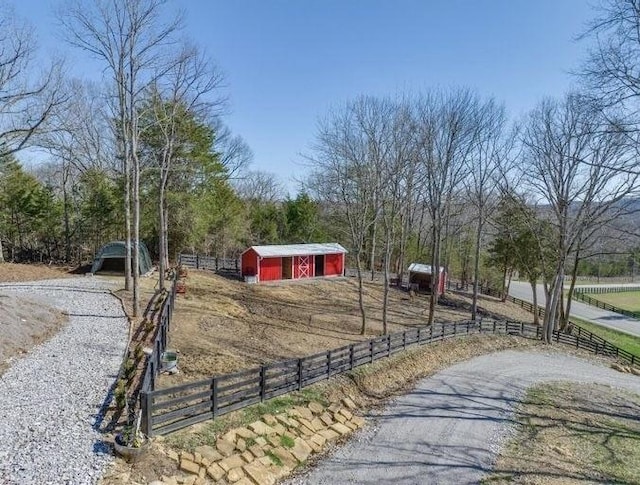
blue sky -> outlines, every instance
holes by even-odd
[[[293,193],[296,187],[294,179],[303,177],[305,170],[300,154],[308,152],[314,137],[317,121],[330,107],[362,94],[384,95],[404,91],[421,91],[431,87],[464,86],[476,89],[481,95],[494,96],[505,103],[512,116],[517,117],[533,107],[543,96],[560,96],[576,82],[568,72],[577,67],[587,45],[574,41],[575,37],[594,14],[586,0],[291,0],[184,0],[173,4],[184,9],[186,16],[186,35],[205,48],[225,73],[231,103],[226,122],[250,144],[255,156],[253,168],[274,172]],[[58,0],[22,0],[14,2],[17,12],[31,21],[37,31],[43,52],[64,52],[68,49],[55,34],[55,22],[51,13]],[[74,75],[96,77],[95,66],[77,53],[70,53]]]

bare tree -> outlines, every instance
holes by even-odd
[[[161,14],[166,4],[166,0],[70,0],[60,12],[59,18],[66,31],[68,42],[104,62],[108,80],[113,89],[114,102],[113,107],[114,129],[125,176],[125,215],[126,237],[125,288],[131,289],[131,274],[133,265],[133,313],[135,317],[139,312],[139,235],[140,213],[139,186],[140,169],[139,150],[140,127],[139,123],[140,105],[144,97],[144,91],[151,82],[164,74],[168,67],[164,63],[166,50],[173,45],[175,34],[180,30],[181,16],[170,16],[168,23],[163,23]]]
[[[152,83],[149,104],[142,109],[149,112],[144,118],[149,123],[141,129],[151,133],[151,138],[155,137],[155,149],[152,153],[151,165],[158,170],[159,264],[159,289],[165,289],[165,272],[168,266],[168,208],[166,202],[166,193],[170,171],[182,169],[176,166],[177,159],[184,150],[183,146],[188,143],[180,129],[185,123],[185,117],[191,117],[205,124],[207,118],[216,114],[224,105],[225,101],[223,97],[211,97],[210,95],[221,87],[222,74],[193,46],[185,45],[165,74]]]
[[[526,188],[536,195],[540,203],[548,205],[548,209],[541,214],[546,216],[553,226],[555,240],[554,275],[550,284],[545,310],[543,339],[549,343],[557,324],[565,271],[569,255],[595,226],[601,224],[604,216],[610,217],[622,200],[637,190],[638,176],[627,171],[635,162],[626,135],[621,129],[604,119],[601,111],[592,109],[592,105],[579,95],[570,93],[561,101],[545,100],[531,113],[523,137],[525,148],[522,170]]]
[[[37,73],[35,56],[36,48],[35,37],[30,27],[23,21],[17,18],[9,7],[4,4],[0,14],[0,158],[10,155],[28,146],[36,135],[43,132],[52,115],[68,100],[61,87],[62,65],[61,61],[55,61]],[[0,262],[5,261],[0,241]]]
[[[432,288],[429,306],[429,323],[432,324],[439,295],[439,290],[441,259],[441,246],[450,211],[450,206],[453,198],[467,174],[469,158],[475,141],[477,97],[468,90],[453,90],[448,92],[434,92],[419,98],[415,112],[415,124],[419,136],[417,144],[416,156],[422,165],[423,189],[423,203],[431,219],[431,248]]]
[[[236,179],[234,184],[238,193],[243,199],[251,201],[268,202],[276,202],[282,200],[284,196],[284,187],[273,173],[261,171],[249,171]]]

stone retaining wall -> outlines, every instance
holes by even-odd
[[[363,418],[355,414],[356,406],[351,398],[345,398],[326,407],[314,401],[304,407],[296,406],[283,413],[274,415],[267,414],[245,427],[232,429],[218,439],[215,446],[198,446],[193,453],[185,452],[177,453],[169,448],[163,451],[178,464],[182,474],[170,477],[162,477],[161,481],[152,482],[152,485],[202,485],[207,484],[272,485],[303,463],[314,453],[319,453],[329,444],[361,428],[366,423]]]

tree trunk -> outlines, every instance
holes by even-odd
[[[564,317],[561,323],[561,330],[565,331],[564,330],[568,327],[571,309],[573,295],[575,290],[579,261],[580,261],[579,256],[580,248],[577,249],[572,270],[570,287],[567,294],[567,298],[566,309],[564,312]]]
[[[356,263],[358,283],[359,297],[359,309],[360,309],[362,325],[361,326],[361,335],[365,335],[366,331],[366,313],[364,303],[364,295],[363,278],[361,256],[361,250],[358,250],[356,256]]]
[[[377,227],[377,217],[373,223],[372,227],[371,244],[370,259],[371,281],[375,281],[375,253],[376,249]]]
[[[391,234],[387,231],[385,244],[384,267],[384,278],[383,301],[382,315],[383,325],[383,334],[388,334],[388,305],[390,286],[390,265],[392,238]]]
[[[537,281],[535,280],[529,280],[530,284],[532,288],[533,307],[533,311],[534,315],[533,320],[534,325],[538,325],[540,324],[539,320],[538,309],[537,286]]]
[[[62,183],[63,199],[64,228],[65,246],[65,262],[70,264],[71,258],[71,245],[70,224],[69,201],[68,193],[67,189],[68,173],[68,166],[63,165],[63,179]]]
[[[477,320],[478,288],[479,290],[479,272],[480,252],[481,238],[483,225],[482,220],[482,210],[480,209],[478,216],[478,221],[476,229],[476,236],[474,252],[474,271],[473,292],[472,299],[471,320]]]
[[[433,251],[431,260],[432,264],[431,293],[429,301],[429,309],[428,324],[432,325],[434,320],[435,310],[438,300],[439,269],[440,234],[438,227],[438,222],[434,216],[432,231],[432,235],[433,239],[432,244]]]
[[[166,269],[165,264],[165,241],[166,237],[165,230],[164,195],[164,168],[161,171],[161,178],[159,190],[159,207],[158,205],[159,213],[159,256],[158,269],[159,277],[158,282],[160,291],[165,290],[165,273]]]

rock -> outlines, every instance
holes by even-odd
[[[183,450],[180,454],[180,458],[181,460],[184,459],[190,461],[195,462],[195,456],[191,453],[184,451]]]
[[[208,445],[204,445],[202,446],[196,447],[194,451],[201,454],[202,457],[207,459],[211,462],[218,461],[224,457],[213,447]]]
[[[274,415],[270,414],[266,414],[262,416],[262,420],[268,425],[270,426],[274,426],[277,422],[277,421]]]
[[[310,438],[307,442],[311,441],[317,443],[320,447],[324,446],[327,440],[325,437],[320,434],[316,434]]]
[[[288,419],[289,423],[289,428],[297,429],[300,425],[300,424],[296,419],[290,418]]]
[[[357,409],[357,407],[353,401],[350,397],[345,397],[347,398],[343,398],[342,401],[343,405],[352,410]]]
[[[319,445],[315,442],[308,438],[307,443],[312,449],[315,453],[320,453],[322,450],[322,446]]]
[[[219,465],[214,463],[209,467],[207,469],[207,475],[214,480],[217,481],[223,478],[225,474],[225,472]]]
[[[318,418],[316,416],[311,422],[312,428],[314,431],[318,431],[325,428],[325,426],[323,422]]]
[[[277,414],[279,415],[275,415],[276,420],[281,424],[286,427],[291,427],[289,419],[284,415],[282,414]]]
[[[252,431],[258,435],[265,435],[274,434],[275,432],[272,427],[261,421],[257,421],[252,423],[248,426]]]
[[[150,481],[148,485],[165,485],[163,481],[157,480],[155,480],[151,482]]]
[[[276,423],[273,427],[274,430],[276,434],[281,435],[286,431],[286,429],[282,424],[278,423]]]
[[[249,449],[254,456],[254,457],[259,458],[263,457],[265,454],[260,445],[256,444],[252,445]]]
[[[179,457],[178,453],[173,450],[167,450],[166,455],[171,459],[174,461],[178,462],[179,461]]]
[[[235,430],[237,435],[238,436],[246,440],[247,439],[255,439],[257,436],[254,432],[246,428],[238,428]]]
[[[338,412],[341,408],[341,405],[338,403],[332,403],[327,409],[329,412],[334,413]]]
[[[205,457],[204,456],[200,462],[201,465],[206,468],[212,464],[212,461],[209,459]]]
[[[324,412],[320,417],[320,419],[327,427],[334,423],[334,421],[331,416],[328,412]]]
[[[618,363],[613,363],[611,366],[611,368],[620,372],[626,372],[626,368],[622,365]]]
[[[251,478],[257,485],[274,485],[276,481],[276,478],[264,464],[259,461],[256,461],[246,466],[245,465],[244,470],[247,476]]]
[[[343,424],[341,423],[334,423],[330,428],[341,435],[345,435],[351,433],[352,430]]]
[[[321,404],[314,401],[313,401],[308,404],[308,407],[314,415],[315,414],[319,415],[324,412],[324,408]]]
[[[193,485],[207,485],[207,482],[205,477],[200,477],[200,476],[196,478]]]
[[[182,457],[179,467],[182,471],[196,475],[198,475],[198,474],[200,470],[200,465],[190,460],[183,458]]]
[[[313,414],[309,408],[303,407],[297,407],[295,408],[300,417],[305,419],[309,421],[313,420]]]
[[[254,484],[251,480],[246,477],[243,477],[243,478],[236,482],[234,483],[237,485],[254,485]]]
[[[194,475],[190,475],[190,476],[185,478],[183,482],[184,485],[195,485],[195,484],[199,477]]]
[[[175,476],[168,477],[162,476],[161,478],[163,483],[166,485],[178,485],[178,483]]]
[[[291,452],[282,447],[278,447],[273,450],[272,453],[281,460],[283,465],[292,469],[296,467],[298,462]]]
[[[297,438],[294,443],[294,447],[290,449],[291,454],[301,463],[307,460],[308,456],[313,452],[312,448],[301,438]]]
[[[295,440],[298,436],[290,431],[285,431],[282,435],[293,440]]]
[[[200,464],[201,464],[203,456],[198,452],[195,452],[193,453],[194,457],[194,462]]]
[[[309,437],[307,436],[311,436],[316,433],[315,432],[314,430],[306,426],[301,426],[299,429],[300,432],[302,436]]]
[[[247,450],[241,454],[242,457],[245,462],[249,463],[253,461],[254,460],[254,456],[251,451]]]
[[[235,454],[221,460],[218,464],[221,468],[227,472],[231,469],[241,467],[246,464],[246,463],[239,454]]]
[[[267,443],[266,439],[263,437],[259,437],[255,439],[256,444],[260,445],[261,446],[265,446]]]
[[[243,478],[245,475],[245,473],[243,469],[238,467],[239,468],[234,468],[228,471],[227,476],[228,480],[232,482],[236,482]]]
[[[352,416],[351,421],[353,423],[359,428],[363,427],[364,426],[366,422],[365,419],[359,416],[354,416],[356,415]]]
[[[274,447],[278,447],[281,446],[281,440],[280,436],[276,435],[271,435],[267,437],[267,441]]]
[[[236,449],[240,451],[240,452],[244,452],[247,448],[246,441],[242,438],[238,437],[236,444]]]
[[[216,441],[216,446],[219,452],[225,457],[227,457],[233,454],[235,450],[235,443],[224,439],[220,439]]]
[[[266,466],[269,466],[274,463],[273,462],[271,458],[271,457],[265,455],[265,456],[259,458],[256,460]]]
[[[235,443],[237,438],[235,429],[232,429],[223,435],[222,438],[230,442]]]
[[[640,376],[640,369],[639,369],[635,367],[631,367],[631,373],[635,375]]]
[[[339,413],[334,413],[334,415],[333,416],[336,421],[340,423],[345,423],[347,420],[342,414],[338,412]]]
[[[318,433],[328,441],[333,441],[339,437],[340,435],[332,429],[326,429],[318,432]],[[335,423],[338,424],[340,423]]]
[[[340,414],[344,416],[347,420],[350,420],[352,418],[353,414],[349,411],[346,409],[341,409],[340,412]]]
[[[346,426],[353,431],[354,431],[358,430],[358,426],[354,423],[350,421],[346,421],[348,422],[342,423]]]

